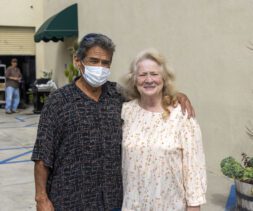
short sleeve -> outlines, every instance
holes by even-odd
[[[11,69],[12,68],[8,67],[5,72],[5,77],[8,78],[11,76]]]
[[[61,122],[59,119],[61,107],[62,105],[60,101],[56,99],[53,93],[47,100],[42,110],[39,122],[36,141],[34,147],[31,160],[32,159],[34,161],[39,160],[43,161],[46,166],[50,168],[53,168],[53,166],[55,155],[56,150],[60,140],[61,134]]]
[[[18,67],[18,73],[19,77],[23,77],[22,76],[20,69]]]
[[[131,121],[132,115],[133,114],[135,113],[135,100],[133,100],[129,102],[124,102],[122,105],[121,115],[121,119],[125,121],[125,122],[130,121]]]
[[[186,201],[188,206],[198,206],[206,202],[205,194],[207,185],[206,184],[206,176],[205,157],[203,149],[202,138],[201,131],[199,125],[196,120],[192,119],[188,119],[185,117],[180,133],[181,133],[181,137],[183,152],[183,177],[184,185],[186,196]]]

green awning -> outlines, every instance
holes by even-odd
[[[77,4],[73,4],[50,18],[46,21],[44,23],[37,31],[34,36],[34,41],[36,42],[40,42],[41,40],[47,42],[51,40],[55,42],[59,41],[63,41],[65,37],[71,37],[78,36],[78,21],[77,8]]]

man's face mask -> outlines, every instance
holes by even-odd
[[[110,77],[110,72],[109,68],[102,67],[98,66],[88,66],[84,65],[84,73],[82,75],[85,80],[89,85],[93,87],[97,87],[101,86],[105,83],[107,82],[109,75]]]

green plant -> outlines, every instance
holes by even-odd
[[[79,75],[79,71],[76,69],[72,63],[70,63],[67,67],[64,72],[65,76],[68,78],[69,83],[73,81],[73,79]]]
[[[39,99],[40,103],[43,103],[43,105],[46,101],[48,97],[49,96],[40,96]]]
[[[52,79],[52,71],[48,72],[47,71],[43,71],[43,78]]]
[[[68,47],[68,50],[71,56],[74,55],[79,47],[79,43],[77,41],[76,39],[71,47]]]
[[[246,126],[246,131],[249,136],[249,137],[253,138],[253,129],[248,126]]]
[[[250,157],[245,154],[246,153],[242,153],[242,164],[236,161],[233,157],[229,156],[229,157],[223,159],[220,164],[221,170],[224,175],[230,178],[237,179],[244,182],[251,183],[252,185],[253,181],[253,157]]]
[[[74,40],[74,42],[72,42],[72,46],[71,46],[67,48],[73,61],[74,62],[69,64],[68,65],[66,69],[65,69],[64,73],[67,78],[69,83],[71,83],[74,79],[76,77],[79,75],[79,71],[78,70],[74,65],[76,56],[76,52],[79,46],[79,44],[77,40],[78,39]]]

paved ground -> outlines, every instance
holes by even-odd
[[[1,200],[0,209],[2,211],[21,211],[35,210],[34,195],[33,166],[33,164],[30,160],[32,146],[34,142],[36,134],[36,130],[39,116],[32,113],[32,109],[24,110],[18,114],[6,115],[2,108],[0,111],[0,202]]]
[[[34,195],[33,162],[29,161],[33,144],[34,144],[39,116],[32,113],[32,108],[24,110],[17,114],[7,115],[5,114],[3,109],[0,109],[0,203],[0,211],[26,211],[35,210]],[[227,199],[230,186],[232,182],[224,177],[220,176],[208,171],[208,183],[207,204],[201,209],[204,211],[224,211],[225,204]]]

